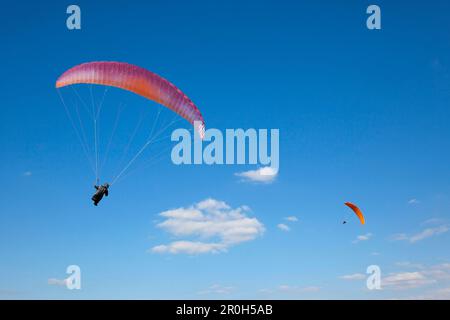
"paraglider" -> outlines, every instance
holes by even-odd
[[[365,218],[361,210],[354,204],[350,202],[345,202],[344,204],[350,208],[356,215],[359,219],[361,224],[365,225]],[[343,223],[344,224],[346,224],[348,222],[344,220]]]
[[[103,185],[99,186],[95,185],[94,187],[97,191],[95,193],[91,198],[94,203],[94,204],[96,207],[103,197],[104,196],[108,196],[109,192],[108,193],[109,185],[110,184],[106,183]]]
[[[169,81],[150,71],[138,66],[122,62],[104,61],[90,62],[77,65],[65,71],[57,80],[55,85],[57,89],[78,84],[93,84],[108,87],[114,87],[132,92],[157,103],[173,111],[193,125],[195,131],[203,141],[205,134],[205,124],[202,114],[189,97]],[[98,137],[98,127],[97,120],[102,105],[98,106],[94,103],[91,90],[92,113],[94,138],[94,161],[90,161],[96,177],[95,192],[91,199],[96,207],[103,197],[108,195],[109,184],[98,185],[99,173],[104,162],[99,164]],[[153,127],[148,139],[126,165],[112,178],[111,186],[121,178],[131,165],[155,139]],[[87,140],[84,134],[84,130],[77,108],[75,113],[80,123],[80,132],[78,132],[62,96],[58,90],[63,105],[76,132],[87,158],[90,149],[85,146]],[[84,104],[83,98],[79,101]],[[133,134],[129,144],[135,135]],[[128,146],[124,149],[128,151]],[[76,90],[72,87],[77,95]]]

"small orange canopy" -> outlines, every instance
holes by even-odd
[[[350,202],[345,202],[345,206],[346,205],[354,211],[354,212],[358,217],[361,223],[361,224],[365,224],[365,219],[363,214],[361,210],[354,204]]]

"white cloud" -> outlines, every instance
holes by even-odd
[[[367,275],[360,273],[356,273],[354,274],[344,275],[339,277],[340,279],[345,280],[361,280],[366,279]]]
[[[419,233],[414,235],[410,237],[409,241],[413,243],[433,236],[443,234],[441,233],[445,233],[449,230],[449,226],[443,225],[435,228],[428,228]]]
[[[150,250],[156,253],[170,253],[174,254],[181,253],[191,254],[214,253],[226,251],[230,246],[252,240],[263,234],[264,230],[263,224],[256,219],[248,216],[250,208],[246,206],[242,206],[235,209],[232,208],[224,202],[213,199],[207,199],[187,208],[179,208],[162,212],[159,215],[165,219],[156,226],[176,237],[194,237],[194,240],[186,240],[184,239],[167,244],[157,245]]]
[[[423,271],[423,274],[434,279],[438,281],[446,280],[450,280],[450,276],[449,272],[444,270],[438,269],[433,269],[429,270]]]
[[[436,268],[450,271],[450,263],[443,263],[439,264],[432,267]]]
[[[206,210],[210,212],[216,212],[214,213],[220,212],[220,210],[226,209],[230,209],[230,206],[225,203],[226,202],[216,200],[211,198],[209,198],[199,202],[196,206],[198,210]],[[249,208],[247,205],[245,208],[247,211]],[[243,206],[240,208],[244,208]]]
[[[450,300],[450,288],[443,288],[441,289],[428,291],[420,295],[412,296],[401,300]]]
[[[450,287],[445,287],[447,288],[442,288],[435,290],[429,291],[423,294],[418,296],[410,297],[410,299],[417,300],[450,300]]]
[[[407,268],[408,270],[386,274],[382,274],[381,281],[381,288],[384,290],[418,290],[418,288],[423,290],[429,287],[434,290],[432,293],[427,293],[416,299],[424,299],[425,296],[432,296],[440,297],[445,296],[446,292],[444,289],[441,293],[438,289],[440,287],[446,289],[450,283],[450,263],[446,262],[434,265],[428,265],[417,263],[412,263],[407,261],[405,262],[398,262],[394,265],[403,269]],[[363,280],[368,276],[361,273],[356,273],[339,277],[340,279],[347,280]]]
[[[404,233],[398,233],[393,235],[389,238],[393,241],[397,241],[408,240],[408,236]]]
[[[426,275],[432,278],[440,281],[445,280],[450,280],[450,263],[440,263],[442,264],[435,265],[430,267],[423,271],[422,272]]]
[[[444,288],[436,290],[433,294],[434,294],[434,299],[450,299],[450,287],[446,288]]]
[[[231,286],[223,286],[218,284],[214,284],[205,290],[199,291],[198,294],[201,295],[208,295],[212,294],[217,295],[227,295],[233,292],[235,288]]]
[[[263,183],[269,183],[273,182],[276,178],[278,174],[278,169],[275,169],[271,167],[261,167],[261,168],[254,170],[244,171],[246,172],[235,173],[236,176],[243,178],[244,181],[247,181]]]
[[[442,224],[446,221],[444,219],[438,218],[431,218],[427,220],[426,220],[421,224],[424,225],[431,225]]]
[[[381,284],[384,289],[386,287],[396,289],[410,289],[419,287],[437,282],[435,279],[428,278],[424,273],[416,271],[417,272],[408,272],[392,273],[386,277],[382,278]]]
[[[288,224],[284,223],[279,223],[277,226],[277,228],[285,232],[290,231],[290,226]],[[285,217],[284,220],[289,221],[287,222],[293,223],[298,221],[298,218],[294,216],[287,216],[289,217]]]
[[[422,264],[414,263],[407,261],[400,261],[402,262],[398,262],[394,264],[399,267],[404,267],[418,269],[422,269],[425,267]]]
[[[199,210],[194,208],[188,209],[183,208],[179,208],[177,209],[171,210],[163,212],[159,215],[166,217],[164,218],[170,218],[184,220],[198,220],[202,218],[202,212]]]
[[[193,255],[207,253],[218,253],[222,251],[226,251],[226,246],[220,243],[206,243],[202,242],[182,241],[175,241],[167,245],[157,245],[152,248],[152,252],[157,253],[166,253],[177,254],[181,253]]]
[[[30,171],[25,171],[25,173],[24,171],[22,175],[25,177],[27,177],[32,176],[32,172]]]
[[[414,198],[412,200],[411,198],[408,202],[408,204],[413,205],[419,204],[420,202],[420,201]]]
[[[404,233],[396,234],[391,237],[392,240],[397,241],[408,241],[411,243],[415,243],[430,237],[439,235],[448,232],[450,229],[448,225],[442,225],[435,227],[431,228],[427,228],[418,233],[414,234],[410,236]]]
[[[413,289],[430,285],[440,285],[447,284],[450,279],[450,263],[444,263],[428,266],[421,264],[406,262],[395,263],[397,266],[404,267],[408,267],[415,270],[413,271],[392,273],[382,279],[382,287],[388,289]],[[438,291],[434,291],[434,293],[439,293]],[[417,298],[422,300],[423,298]]]
[[[353,243],[357,243],[361,241],[368,241],[372,236],[371,232],[366,234],[357,236],[356,240],[353,241]]]
[[[290,231],[290,227],[288,225],[281,223],[276,226],[281,230],[286,232],[289,231]]]
[[[61,279],[51,278],[49,279],[48,280],[48,284],[51,285],[62,286],[66,286],[67,284],[67,279]]]

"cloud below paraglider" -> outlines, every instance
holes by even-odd
[[[278,229],[279,229],[286,232],[289,231],[290,231],[290,227],[288,225],[281,223],[277,225]]]
[[[439,235],[448,232],[450,229],[449,225],[443,225],[439,226],[430,228],[427,228],[417,233],[412,235],[408,235],[404,233],[402,233],[396,234],[391,237],[392,240],[397,241],[407,241],[411,243],[415,243],[431,237]]]
[[[237,173],[234,174],[239,177],[240,177],[245,181],[249,182],[266,183],[270,183],[274,182],[278,174],[278,170],[274,168],[270,167],[262,167],[260,168],[255,170],[251,170]]]
[[[234,209],[224,202],[209,198],[186,208],[183,207],[165,211],[158,214],[165,219],[156,226],[173,236],[179,238],[189,237],[195,239],[182,239],[166,244],[157,245],[151,248],[151,252],[157,253],[186,254],[192,255],[208,253],[217,253],[226,251],[231,246],[244,242],[253,240],[264,233],[265,227],[256,218],[248,216],[250,209],[246,206],[242,206]]]
[[[411,270],[387,274],[387,276],[382,278],[381,286],[385,289],[391,289],[400,290],[413,289],[432,285],[447,286],[442,288],[434,287],[434,296],[437,298],[443,298],[443,295],[438,293],[444,293],[446,287],[447,289],[450,278],[450,263],[442,263],[434,265],[428,265],[413,263],[406,263],[404,262],[399,264],[402,268],[407,267]],[[427,294],[429,299],[432,292],[429,292],[420,299],[426,299]],[[396,266],[399,266],[398,262]]]
[[[298,220],[299,219],[295,216],[287,216],[289,217],[285,217],[284,219],[290,222],[297,222]]]
[[[281,223],[277,224],[277,228],[282,231],[287,232],[291,230],[290,223],[294,223],[298,222],[298,218],[295,216],[289,216],[284,218],[284,220],[288,222],[286,223]]]
[[[354,274],[344,275],[339,277],[340,279],[345,280],[353,281],[354,280],[362,280],[366,279],[367,275],[360,273],[356,273]]]
[[[52,278],[48,279],[48,285],[63,286],[67,286],[68,280],[69,279],[61,279]]]
[[[395,291],[402,290],[406,291],[421,288],[427,288],[434,289],[418,297],[418,299],[429,299],[434,297],[441,298],[448,297],[447,290],[450,279],[450,263],[446,262],[433,265],[428,265],[420,263],[414,263],[406,261],[395,263],[395,267],[400,268],[397,272],[391,272],[381,276],[381,289]],[[364,281],[370,275],[361,273],[354,273],[351,274],[340,276],[339,279],[347,281]]]
[[[217,253],[225,250],[226,248],[225,246],[219,243],[210,243],[187,241],[176,241],[166,245],[159,245],[152,248],[153,253],[167,253],[176,254],[183,253],[193,255],[207,253]]]
[[[366,234],[357,236],[357,237],[353,242],[353,243],[357,243],[361,241],[366,241],[370,240],[371,236],[372,238],[372,233],[368,233]]]
[[[431,279],[421,272],[414,271],[416,272],[405,272],[389,274],[388,276],[382,279],[382,287],[396,289],[410,289],[420,287],[426,285],[435,283],[436,281],[435,279]]]

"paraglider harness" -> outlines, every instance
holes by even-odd
[[[108,196],[109,183],[106,183],[100,186],[96,185],[94,185],[94,186],[97,191],[95,193],[91,198],[94,203],[94,204],[96,207],[103,197],[104,196]]]

